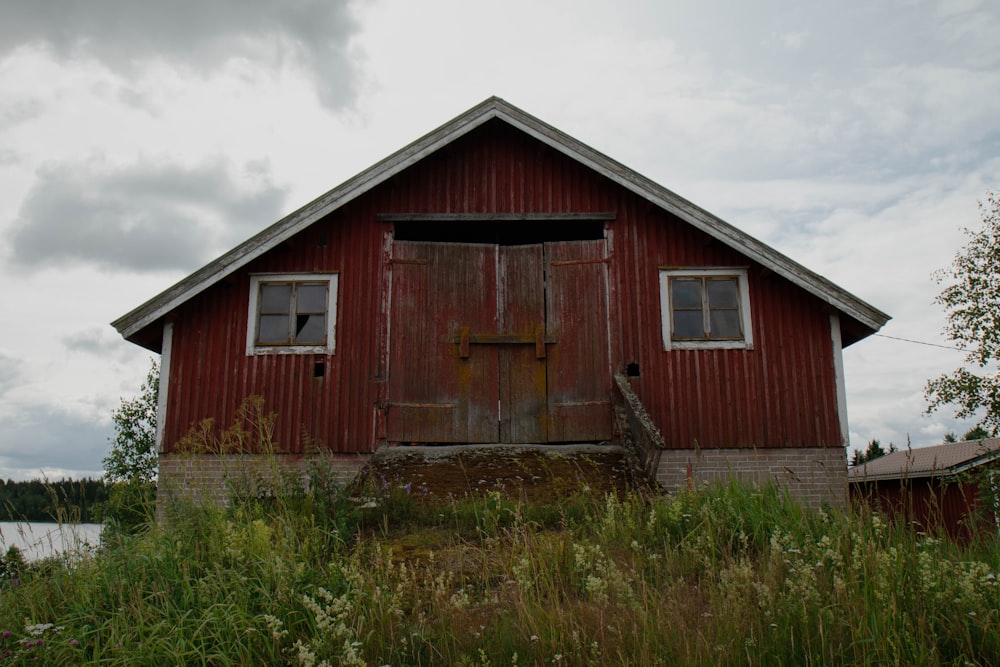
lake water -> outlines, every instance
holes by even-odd
[[[39,522],[0,522],[0,555],[4,555],[10,546],[18,546],[26,560],[34,560],[50,556],[84,550],[97,546],[100,542],[101,524],[63,524]]]

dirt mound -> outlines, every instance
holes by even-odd
[[[459,445],[424,447],[390,447],[379,449],[358,478],[362,487],[374,490],[404,487],[415,497],[422,497],[432,501],[502,491],[510,497],[533,502],[551,501],[581,490],[600,495],[611,492],[622,494],[630,488],[630,476],[624,452],[620,447],[601,445],[524,446],[520,445]]]

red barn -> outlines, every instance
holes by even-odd
[[[502,100],[492,97],[296,211],[112,323],[126,339],[161,354],[160,487],[194,493],[219,492],[232,451],[254,452],[253,438],[227,443],[213,453],[178,455],[184,436],[211,418],[213,438],[239,419],[239,405],[256,395],[276,417],[272,439],[282,463],[295,467],[320,452],[350,475],[381,446],[428,443],[640,443],[641,464],[666,488],[734,473],[756,482],[777,478],[808,502],[845,502],[847,420],[841,349],[876,332],[889,316],[695,205]],[[645,434],[628,433],[637,422]]]

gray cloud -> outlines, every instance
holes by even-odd
[[[20,377],[21,368],[22,362],[19,360],[6,354],[0,353],[0,397],[8,392]]]
[[[120,337],[112,333],[110,328],[92,327],[69,333],[60,340],[68,351],[90,354],[106,359],[119,358],[127,358],[133,356],[131,350],[124,346]],[[2,369],[2,361],[0,361],[0,369]],[[2,377],[2,370],[0,370],[0,377]]]
[[[0,166],[18,164],[22,158],[19,154],[12,150],[0,148]]]
[[[670,43],[670,54],[682,54],[687,71],[698,75],[651,77],[640,103],[650,116],[638,127],[644,136],[665,135],[668,141],[651,144],[650,151],[678,152],[679,171],[720,178],[741,178],[747,173],[769,178],[829,175],[860,180],[882,180],[894,173],[957,171],[997,154],[1000,149],[1000,131],[995,120],[1000,111],[1000,51],[995,46],[1000,24],[996,3],[965,1],[802,3],[795,5],[776,0],[747,3],[709,0],[696,3],[648,3],[638,8],[637,33],[652,44]]]
[[[16,99],[0,102],[0,127],[6,127],[31,120],[40,116],[44,111],[44,104],[40,99],[31,98],[29,99]]]
[[[0,34],[0,57],[23,45],[42,46],[61,59],[95,58],[112,70],[129,74],[146,63],[160,59],[202,71],[210,70],[235,57],[279,66],[291,60],[311,74],[322,102],[333,109],[351,104],[356,91],[356,70],[349,43],[358,26],[349,13],[349,0],[175,0],[171,2],[136,2],[132,0],[46,0],[9,0],[4,3]]]
[[[204,263],[220,251],[279,218],[286,192],[271,182],[269,174],[256,163],[237,175],[228,163],[218,159],[193,167],[143,160],[127,167],[114,167],[95,160],[79,164],[64,164],[43,168],[24,202],[10,235],[8,252],[12,262],[26,267],[50,265],[65,262],[136,271],[189,270]]]
[[[636,9],[645,20],[636,21],[640,34],[662,34],[665,28],[685,52],[699,53],[702,58],[722,68],[737,70],[761,78],[803,82],[818,78],[851,79],[859,69],[893,67],[902,62],[979,69],[995,66],[1000,62],[1000,54],[994,45],[1000,22],[994,3],[974,0],[925,0],[871,3],[863,0],[848,0],[837,3],[788,3],[783,0],[763,0],[752,3],[710,0],[694,3],[647,3]]]
[[[3,417],[3,427],[0,431],[0,476],[23,479],[40,477],[42,469],[59,469],[75,477],[99,475],[102,468],[101,462],[110,447],[108,440],[112,433],[111,424],[102,424],[55,407],[38,405],[19,410],[17,414]]]

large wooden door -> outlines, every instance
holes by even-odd
[[[388,401],[386,422],[387,440],[406,442],[475,443],[498,442],[498,358],[496,352],[473,346],[466,357],[455,340],[462,330],[497,331],[496,248],[490,245],[396,242],[393,246],[390,308]]]
[[[608,360],[606,267],[602,240],[507,246],[451,243],[395,242],[393,246],[390,315],[390,354],[387,415],[387,441],[403,442],[527,443],[606,440],[611,437],[610,374]]]

